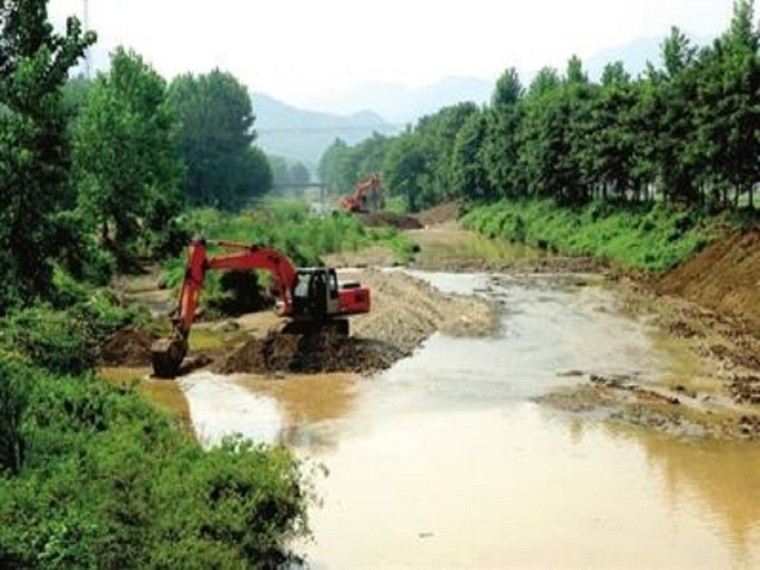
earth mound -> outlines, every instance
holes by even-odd
[[[414,217],[388,212],[379,212],[375,213],[361,214],[361,218],[364,224],[369,227],[392,227],[403,230],[416,229],[420,229],[424,226]]]
[[[127,327],[116,332],[101,346],[100,359],[102,363],[108,366],[119,366],[136,367],[149,366],[151,362],[151,347],[158,336],[151,332]]]
[[[295,335],[271,331],[265,338],[252,338],[226,356],[216,367],[217,371],[224,374],[239,373],[250,373],[265,374],[275,372],[315,373],[334,372],[354,372],[366,374],[387,368],[400,357],[396,348],[381,342],[355,338],[347,338],[332,332],[325,332],[306,335]]]

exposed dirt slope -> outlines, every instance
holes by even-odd
[[[656,286],[659,293],[683,296],[705,307],[750,321],[755,326],[760,327],[760,228],[747,232],[735,234],[712,245],[699,254],[693,259],[664,276]]]
[[[416,214],[415,217],[422,225],[427,226],[437,225],[456,220],[457,216],[458,216],[459,206],[458,202],[452,201],[434,207]]]

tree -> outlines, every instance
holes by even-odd
[[[492,192],[483,156],[485,143],[488,132],[488,122],[486,116],[483,112],[478,112],[471,115],[456,135],[452,159],[452,190],[456,195],[476,199],[490,197]]]
[[[290,177],[293,183],[294,184],[302,186],[307,184],[310,180],[310,175],[309,171],[304,164],[299,161],[291,165],[289,169],[290,171]]]
[[[178,142],[176,118],[167,104],[165,81],[136,53],[119,48],[112,54],[110,71],[97,77],[75,130],[74,141],[74,159],[79,188],[79,207],[100,231],[102,241],[116,252],[122,266],[129,263],[138,240],[145,237],[150,225],[160,226],[160,220],[147,224],[156,215],[163,219],[177,213],[182,206],[178,189],[182,171]]]
[[[47,19],[47,0],[27,0],[23,2],[3,2],[0,6],[0,168],[0,265],[3,269],[3,281],[0,287],[0,315],[13,304],[30,302],[51,293],[52,262],[56,252],[54,214],[71,195],[68,176],[70,160],[61,92],[69,71],[95,40],[93,32],[84,33],[77,18],[68,18],[64,35],[56,34]]]
[[[189,74],[178,77],[172,82],[169,91],[169,99],[180,120],[181,126],[181,150],[188,171],[183,186],[184,194],[191,204],[199,206],[213,206],[228,210],[239,209],[252,199],[271,190],[271,170],[265,156],[260,153],[250,151],[256,136],[253,127],[255,118],[250,97],[246,89],[232,74],[216,69],[209,73],[197,76]]]
[[[418,211],[423,201],[422,194],[426,176],[425,169],[425,157],[418,138],[410,130],[395,139],[388,152],[382,172],[382,179],[392,195],[399,195],[405,198],[409,211],[414,212]]]
[[[491,102],[491,106],[486,115],[487,132],[484,142],[483,156],[489,185],[496,189],[502,196],[515,197],[523,190],[519,162],[519,137],[523,111],[521,105],[524,95],[524,91],[516,70],[510,68],[504,72],[497,82]]]
[[[737,0],[730,28],[715,43],[712,49],[703,50],[699,57],[698,96],[698,103],[695,115],[698,150],[709,169],[709,173],[719,185],[733,187],[736,201],[742,193],[748,193],[750,206],[753,206],[752,188],[760,175],[760,142],[757,135],[760,130],[760,109],[755,101],[760,88],[760,64],[758,54],[759,35],[753,24],[753,2],[746,0]]]

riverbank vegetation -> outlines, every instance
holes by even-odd
[[[117,388],[96,375],[102,342],[122,327],[152,327],[150,315],[124,308],[106,287],[115,271],[138,270],[145,259],[161,260],[181,252],[191,233],[182,212],[191,204],[233,210],[270,189],[271,173],[264,155],[252,145],[254,117],[246,90],[230,75],[217,70],[201,77],[183,76],[169,84],[135,52],[120,48],[112,54],[110,69],[91,81],[68,75],[97,36],[71,17],[61,34],[47,20],[47,0],[31,0],[0,5],[0,261],[4,274],[0,290],[0,568],[274,567],[287,559],[292,538],[305,536],[308,488],[293,457],[283,448],[258,447],[237,439],[207,451],[185,433],[175,419],[158,412],[128,384]],[[200,122],[201,111],[213,124]]]
[[[599,253],[648,270],[666,269],[696,250],[713,236],[701,230],[701,220],[728,210],[754,210],[754,188],[760,177],[760,107],[756,101],[760,80],[760,37],[751,0],[736,0],[729,28],[709,45],[696,46],[677,27],[663,40],[661,58],[638,77],[631,77],[621,62],[610,62],[596,81],[588,77],[579,58],[571,57],[563,74],[552,68],[542,69],[525,88],[515,69],[507,69],[497,81],[490,103],[482,108],[469,102],[453,105],[421,119],[396,138],[377,135],[352,147],[338,140],[324,155],[319,168],[324,181],[342,190],[370,172],[379,171],[390,194],[402,197],[412,212],[451,199],[492,204],[483,213],[470,215],[470,225],[492,233],[495,226],[506,225],[505,237],[522,240],[523,235],[570,252]],[[547,200],[556,205],[549,216]]]

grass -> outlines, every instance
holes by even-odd
[[[526,201],[503,201],[487,205],[474,206],[463,218],[464,226],[491,237],[501,237],[514,241],[523,242],[556,252],[571,255],[587,255],[631,269],[657,274],[667,271],[699,251],[719,235],[718,227],[725,221],[694,210],[679,210],[669,208],[662,204],[611,205],[597,201],[579,209],[560,207],[551,200],[530,200]]]

